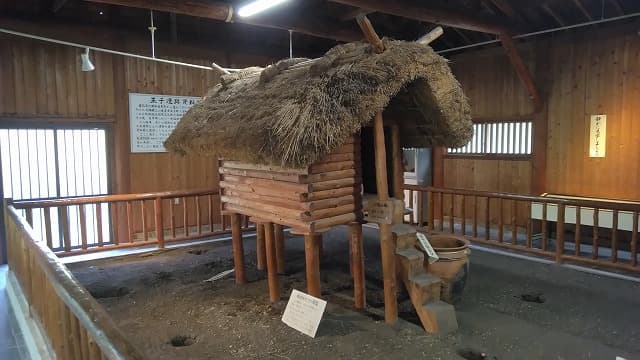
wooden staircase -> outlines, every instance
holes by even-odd
[[[453,306],[440,300],[441,281],[439,277],[427,273],[424,267],[424,254],[415,248],[417,240],[415,227],[404,224],[397,224],[392,226],[392,232],[396,243],[397,275],[403,282],[425,330],[430,333],[444,334],[456,330],[458,326]]]

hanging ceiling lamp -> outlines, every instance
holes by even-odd
[[[288,0],[257,0],[241,7],[238,11],[238,15],[242,17],[248,17],[256,14],[273,7]]]
[[[95,70],[95,67],[90,60],[89,55],[89,48],[85,48],[85,49],[81,55],[81,57],[82,65],[81,70],[86,72]]]

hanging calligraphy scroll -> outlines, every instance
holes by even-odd
[[[130,137],[131,135],[131,153],[166,152],[163,143],[174,129],[180,119],[188,109],[200,100],[200,97],[150,94],[129,93]]]
[[[606,143],[606,115],[592,115],[590,119],[590,130],[589,153],[589,157],[605,157]]]

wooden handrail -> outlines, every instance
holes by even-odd
[[[625,203],[591,200],[567,199],[548,197],[525,195],[509,193],[501,193],[481,191],[461,189],[443,188],[438,188],[429,186],[411,185],[404,185],[404,190],[420,191],[427,192],[429,191],[438,193],[485,197],[510,200],[535,202],[555,204],[562,204],[566,206],[575,206],[615,210],[633,212],[640,211],[640,204]]]
[[[6,218],[11,220],[14,224],[8,224],[7,230],[15,226],[15,235],[21,235],[22,246],[26,246],[33,251],[28,251],[33,257],[33,264],[41,269],[44,273],[48,283],[76,318],[81,326],[87,331],[103,353],[103,358],[112,359],[144,359],[144,355],[131,344],[102,307],[76,279],[67,268],[43,242],[37,241],[38,237],[26,221],[18,212],[14,206],[8,205]],[[20,264],[13,264],[17,259],[9,258],[12,269]],[[22,287],[26,286],[24,282],[32,279],[19,278]],[[62,334],[63,339],[67,339],[70,334]],[[67,341],[81,341],[78,339],[70,339]],[[15,242],[10,246],[16,246]],[[59,321],[65,322],[64,318]],[[28,299],[30,303],[34,300]],[[30,291],[26,291],[29,296]]]
[[[13,206],[17,209],[37,208],[76,205],[86,204],[124,202],[131,201],[176,198],[193,196],[218,195],[219,193],[217,189],[198,189],[200,190],[176,191],[159,192],[151,193],[125,194],[90,196],[61,198],[57,199],[33,200],[16,200],[12,202]]]

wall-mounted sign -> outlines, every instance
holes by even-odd
[[[163,143],[175,128],[178,122],[187,110],[201,99],[197,97],[150,94],[129,93],[130,136],[131,138],[131,152],[136,153],[166,152]]]
[[[393,224],[393,213],[394,207],[393,200],[382,201],[376,200],[369,200],[366,207],[364,215],[364,220],[368,222],[380,224]]]
[[[606,143],[606,115],[592,115],[590,119],[590,130],[589,153],[589,157],[605,157]]]

